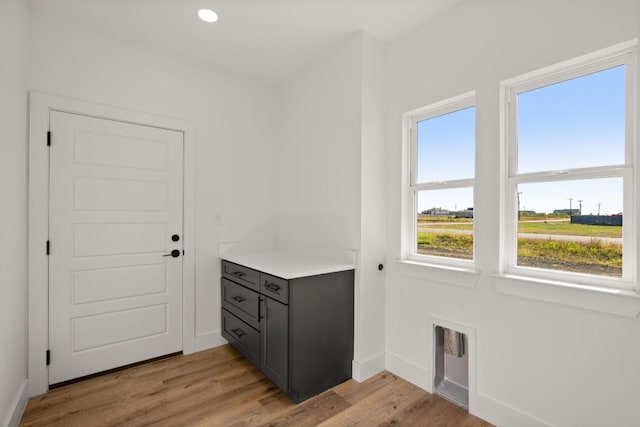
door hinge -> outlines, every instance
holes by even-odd
[[[50,350],[46,350],[46,366],[49,366],[50,364],[51,358],[51,354]]]
[[[47,256],[50,255],[50,242],[51,241],[47,240],[46,245],[46,254]]]
[[[47,146],[51,146],[51,131],[47,131]]]

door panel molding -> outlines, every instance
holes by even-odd
[[[29,99],[29,234],[29,248],[28,252],[29,266],[28,301],[29,310],[28,321],[29,334],[28,369],[28,396],[34,396],[48,391],[48,379],[45,353],[48,348],[48,259],[46,253],[46,243],[48,235],[49,161],[49,149],[47,145],[50,111],[57,111],[171,130],[180,131],[184,134],[183,223],[183,247],[185,251],[182,276],[183,352],[187,354],[195,351],[195,143],[195,123],[177,119],[38,92],[29,92]],[[50,249],[55,252],[55,241]],[[54,137],[51,145],[56,145]]]

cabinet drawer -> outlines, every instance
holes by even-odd
[[[259,295],[258,293],[225,278],[221,278],[222,296],[222,303],[223,307],[256,329],[259,329]]]
[[[289,295],[289,281],[278,277],[269,275],[265,273],[260,273],[260,292],[264,295],[288,305]]]
[[[221,268],[223,276],[256,291],[259,291],[259,277],[260,273],[258,271],[236,264],[223,260]]]
[[[260,362],[259,358],[260,340],[260,333],[231,313],[224,309],[222,311],[222,336],[228,340],[231,345],[232,345],[256,366],[259,367]]]

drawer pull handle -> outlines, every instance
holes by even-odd
[[[240,338],[245,335],[247,335],[239,328],[238,328],[230,330],[239,338]]]
[[[245,276],[247,274],[241,271],[236,271],[232,273],[234,275],[240,278]]]
[[[278,293],[279,293],[280,289],[282,289],[278,285],[270,283],[265,283],[265,288],[273,292]]]
[[[241,303],[245,301],[246,299],[240,296],[234,296],[231,298],[239,303]]]

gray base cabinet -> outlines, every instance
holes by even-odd
[[[221,284],[222,298],[222,335],[240,352],[255,365],[296,403],[314,396],[352,377],[353,341],[354,270],[350,270],[287,280],[223,260]]]
[[[260,329],[261,356],[260,361],[260,368],[266,376],[270,379],[280,388],[286,392],[288,389],[288,373],[289,327],[289,308],[288,306],[270,298],[266,297],[262,299],[263,314],[262,323]]]

